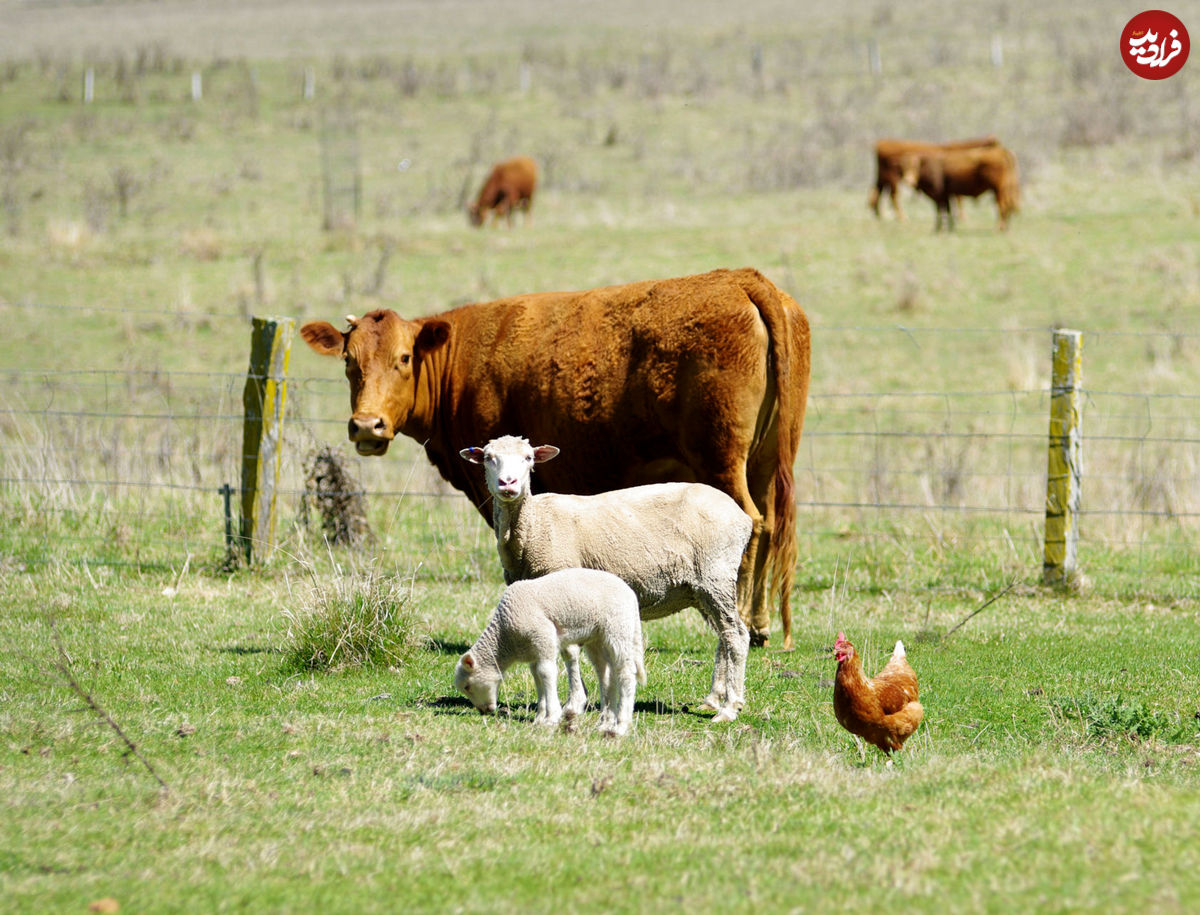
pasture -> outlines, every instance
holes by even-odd
[[[459,3],[210,5],[181,1],[49,7],[1,2],[0,63],[0,480],[0,894],[13,912],[80,911],[107,897],[129,912],[210,911],[839,911],[898,905],[907,911],[1193,911],[1200,902],[1200,793],[1200,334],[1200,162],[1195,61],[1161,84],[1137,80],[1115,56],[1121,27],[1140,7],[1014,1],[969,14],[945,0],[907,4],[692,3],[686,18],[646,4]],[[502,714],[485,720],[452,691],[453,663],[480,632],[503,586],[490,529],[405,440],[381,459],[355,457],[344,441],[347,397],[340,366],[293,344],[278,554],[256,569],[226,567],[220,485],[237,484],[249,314],[332,320],[386,305],[409,317],[518,292],[587,287],[746,265],[757,267],[805,307],[813,328],[812,395],[796,471],[800,551],[793,602],[796,651],[752,651],[743,714],[726,727],[693,710],[706,693],[715,641],[694,611],[645,625],[647,674],[629,739],[601,739],[592,710],[571,733],[535,730],[533,679],[516,669],[501,689]],[[876,136],[967,136],[996,132],[1020,159],[1023,209],[1000,234],[991,198],[968,204],[955,234],[934,235],[932,203],[906,196],[907,224],[868,212]],[[1040,586],[1050,328],[1084,330],[1085,466],[1080,589],[1065,593]],[[832,642],[840,629],[859,645],[871,674],[903,637],[921,684],[926,721],[892,764],[858,748],[832,717]],[[326,546],[301,509],[306,460],[327,443],[365,488],[373,540],[360,550]],[[493,161],[518,153],[537,158],[543,174],[530,225],[471,229],[464,209]],[[329,176],[358,181],[358,212],[325,228]],[[96,95],[79,98],[90,67]]]

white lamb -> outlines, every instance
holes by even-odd
[[[468,461],[484,465],[493,502],[493,524],[506,582],[535,578],[560,569],[578,567],[607,570],[622,579],[637,594],[642,620],[660,618],[695,605],[719,635],[711,688],[704,705],[718,712],[713,721],[733,721],[744,702],[744,680],[750,635],[736,608],[737,575],[752,529],[752,521],[729,495],[704,484],[668,483],[633,487],[590,496],[530,492],[533,465],[554,458],[560,450],[552,445],[532,446],[523,438],[505,435],[480,448],[464,448],[459,454]],[[579,681],[578,664],[567,663],[573,694]]]
[[[597,671],[601,696],[600,731],[613,736],[625,736],[631,724],[637,682],[645,683],[644,654],[636,594],[616,576],[592,569],[570,568],[535,579],[515,582],[506,588],[483,633],[459,661],[455,671],[455,685],[484,714],[495,713],[498,687],[505,670],[515,662],[529,662],[538,694],[537,724],[556,725],[565,714],[557,695],[557,657],[561,654],[574,669],[566,712],[569,717],[582,711],[587,700],[578,673],[578,653],[581,646]]]

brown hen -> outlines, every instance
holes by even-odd
[[[897,641],[892,657],[886,666],[871,680],[863,675],[862,661],[853,645],[839,632],[834,651],[835,659],[838,663],[833,699],[835,715],[843,727],[889,754],[901,748],[906,739],[913,734],[923,719],[923,708],[918,699],[917,676],[907,660],[903,641]]]

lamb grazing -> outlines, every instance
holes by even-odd
[[[484,465],[493,504],[493,524],[506,582],[535,578],[560,569],[579,567],[605,570],[619,577],[636,592],[642,620],[661,618],[695,605],[719,636],[711,686],[705,706],[718,712],[713,721],[733,721],[743,704],[745,669],[750,634],[737,610],[737,574],[752,531],[752,521],[731,497],[713,487],[695,483],[662,483],[627,488],[589,496],[531,492],[533,464],[548,461],[560,452],[554,445],[531,446],[524,438],[505,436],[492,440],[484,448],[472,447],[459,451],[464,460]],[[576,683],[579,674],[568,658],[568,672]]]
[[[591,569],[569,568],[534,579],[514,582],[505,590],[485,630],[469,651],[460,658],[455,673],[455,685],[484,714],[495,713],[498,685],[511,663],[529,662],[538,692],[537,723],[552,725],[582,712],[587,699],[578,672],[578,651],[581,646],[597,671],[601,696],[600,731],[611,736],[625,736],[631,724],[637,682],[645,683],[643,641],[636,594],[615,575]],[[561,707],[557,693],[557,655],[565,658],[571,678],[567,708]]]

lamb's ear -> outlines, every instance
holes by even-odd
[[[560,449],[555,446],[549,445],[542,445],[534,448],[534,463],[542,463],[551,460],[560,453]]]
[[[477,447],[469,447],[460,450],[459,455],[465,460],[472,463],[479,464],[484,463],[484,449]]]
[[[475,661],[471,653],[467,652],[461,657],[460,662],[465,668],[474,669],[475,665]]]

